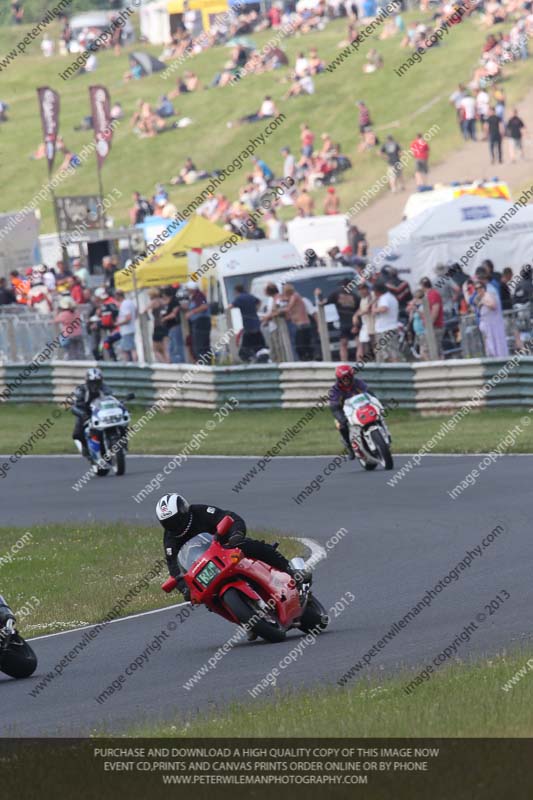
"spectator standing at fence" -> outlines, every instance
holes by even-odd
[[[491,105],[489,116],[488,116],[485,124],[485,128],[488,138],[491,164],[495,163],[496,155],[498,159],[498,163],[502,164],[502,142],[504,131],[504,126],[502,121],[499,116],[495,113],[495,108]]]
[[[437,289],[433,288],[432,284],[429,278],[425,277],[420,280],[420,286],[427,298],[437,346],[437,357],[442,358],[442,348],[444,332],[444,314],[442,297]],[[427,327],[427,321],[425,326]]]
[[[504,320],[499,295],[488,287],[488,276],[486,275],[482,278],[478,278],[474,283],[475,293],[473,301],[479,313],[479,328],[483,338],[486,357],[507,357],[509,353],[505,330]]]
[[[79,278],[75,276],[71,280],[70,295],[73,300],[75,304],[79,305],[85,303],[85,294],[81,282]]]
[[[113,292],[115,288],[115,277],[116,269],[115,265],[111,256],[104,256],[102,261],[103,279],[104,285],[108,292]]]
[[[47,265],[43,264],[38,268],[42,275],[44,283],[49,292],[53,294],[56,289],[56,278],[54,273]]]
[[[353,332],[358,333],[357,354],[357,360],[361,361],[370,357],[373,351],[373,344],[375,332],[375,318],[372,310],[374,299],[368,283],[363,282],[358,285],[358,290],[360,297],[359,307],[355,313],[352,321],[354,326]]]
[[[73,277],[73,273],[66,265],[63,260],[57,260],[54,272],[55,272],[56,290],[60,293],[67,290],[69,285],[69,280]]]
[[[72,268],[73,276],[79,279],[83,287],[87,287],[89,280],[89,272],[87,268],[83,266],[80,258],[74,258],[72,264]]]
[[[60,344],[64,351],[67,360],[81,360],[85,357],[85,353],[81,320],[79,312],[75,310],[74,301],[69,297],[61,297],[59,301],[59,309],[54,318],[54,322],[60,326]]]
[[[449,273],[449,269],[444,264],[438,264],[435,269],[438,278],[437,282],[438,290],[441,296],[443,305],[443,310],[445,319],[449,319],[454,316],[457,310],[459,301],[461,294],[460,286],[455,281]]]
[[[135,334],[136,328],[137,308],[135,302],[126,298],[124,291],[116,291],[115,298],[119,306],[119,313],[116,324],[120,332],[119,346],[123,359],[128,362],[133,362],[137,361],[137,353],[135,345]]]
[[[237,308],[241,312],[243,329],[239,352],[239,356],[243,362],[249,362],[253,360],[257,352],[265,347],[265,341],[261,329],[261,323],[258,314],[258,309],[260,305],[260,301],[257,297],[246,291],[244,286],[240,284],[234,287],[236,295],[233,301],[227,308]]]
[[[391,292],[398,300],[399,308],[399,315],[400,319],[407,320],[407,305],[412,299],[412,293],[408,282],[400,277],[396,268],[389,265],[385,265],[382,270],[382,278],[385,283],[387,290]]]
[[[283,312],[286,317],[295,327],[295,347],[298,358],[302,361],[306,361],[311,360],[313,356],[312,339],[312,331],[311,322],[303,299],[292,284],[288,283],[284,285],[282,297],[285,304]]]
[[[376,344],[375,348],[376,362],[381,363],[399,361],[398,323],[399,304],[395,297],[387,288],[383,281],[377,280],[373,288],[375,299],[372,309],[375,319],[375,336]]]
[[[317,303],[321,305],[334,304],[338,313],[340,326],[340,346],[339,359],[344,362],[348,360],[348,354],[349,342],[352,337],[353,317],[359,306],[359,295],[351,285],[352,279],[347,277],[340,281],[338,288],[333,291],[325,300],[320,300],[322,291],[318,288],[314,291]]]
[[[279,345],[274,337],[278,327],[276,319],[280,305],[280,295],[279,288],[275,283],[271,282],[265,286],[264,291],[265,297],[258,313],[262,327],[265,332],[266,338],[273,362],[283,360]]]
[[[52,298],[50,293],[44,284],[42,276],[38,271],[33,271],[31,279],[31,285],[27,295],[27,303],[28,307],[32,308],[40,314],[49,314],[52,310]]]
[[[523,145],[523,136],[527,133],[525,125],[522,119],[519,117],[517,109],[514,109],[512,116],[507,120],[505,131],[508,138],[509,146],[509,154],[511,163],[514,163],[518,159],[524,159]]]
[[[503,269],[500,285],[500,295],[503,312],[512,310],[513,304],[513,300],[511,291],[509,288],[508,284],[512,282],[513,278],[513,271],[509,266]]]
[[[6,278],[2,277],[0,279],[0,306],[12,304],[16,303],[16,299],[15,292],[7,286]]]
[[[418,133],[410,145],[410,151],[415,160],[415,181],[417,186],[421,186],[425,184],[428,171],[429,149],[429,144],[426,142],[421,133]]]
[[[166,302],[166,306],[161,317],[161,321],[167,328],[169,339],[169,355],[171,363],[182,363],[186,362],[184,340],[181,322],[181,304],[176,295],[176,290],[171,287],[165,287],[162,291],[163,298]]]
[[[169,332],[167,327],[162,320],[163,315],[166,308],[166,302],[160,290],[156,288],[151,288],[148,293],[150,301],[143,313],[150,314],[153,322],[152,339],[152,344],[153,354],[156,361],[164,363],[170,363],[168,351]]]
[[[199,287],[197,283],[193,281],[187,281],[186,288],[189,294],[188,308],[185,314],[186,319],[189,321],[191,329],[191,342],[194,359],[197,360],[208,354],[210,350],[211,317],[206,297]]]

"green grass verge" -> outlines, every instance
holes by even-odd
[[[299,421],[306,410],[294,409],[268,409],[264,410],[237,410],[217,424],[194,453],[201,455],[260,455],[277,443],[285,429]],[[213,410],[181,408],[157,414],[143,429],[130,440],[130,453],[135,454],[178,454],[196,432],[200,431],[213,416]],[[507,431],[515,426],[525,414],[525,409],[486,409],[470,413],[454,430],[443,438],[432,452],[449,453],[466,453],[489,452],[499,443]],[[51,405],[26,405],[4,404],[0,409],[0,423],[2,430],[1,452],[7,454],[15,452],[51,413],[55,407]],[[387,419],[393,438],[393,452],[397,454],[416,451],[436,433],[445,418],[441,416],[427,417],[415,412],[395,411]],[[282,449],[281,455],[312,455],[331,454],[339,451],[340,445],[329,410],[325,409]],[[70,413],[64,413],[47,432],[47,436],[34,444],[33,454],[58,454],[75,452],[71,437],[74,419]],[[528,427],[524,429],[509,452],[533,453],[533,426]],[[143,409],[133,409],[133,422],[142,415]]]
[[[27,606],[28,613],[18,615],[21,631],[27,636],[63,630],[103,620],[118,601],[125,597],[132,588],[145,579],[141,590],[121,611],[121,616],[179,602],[181,595],[174,593],[169,597],[161,591],[160,585],[167,576],[166,564],[162,564],[160,574],[147,578],[157,561],[164,560],[161,529],[157,526],[114,524],[68,524],[35,526],[28,530],[31,536],[26,545],[12,549],[26,532],[23,528],[0,527],[0,557],[12,553],[12,562],[0,561],[0,588],[15,613]],[[280,549],[290,558],[302,554],[302,544],[292,539],[284,539]],[[275,538],[260,531],[260,537],[271,541]],[[32,596],[39,604],[32,602]]]
[[[129,735],[147,737],[295,737],[303,736],[316,737],[518,737],[530,738],[533,733],[531,706],[533,699],[533,674],[525,674],[517,684],[506,692],[501,688],[523,666],[532,652],[519,652],[509,656],[501,656],[471,664],[459,664],[444,668],[407,697],[402,688],[413,676],[407,674],[377,683],[364,681],[344,689],[331,688],[300,692],[276,693],[273,698],[240,703],[185,722],[178,720],[166,723],[146,724],[129,731]]]
[[[486,34],[476,19],[454,27],[444,44],[427,54],[424,66],[416,65],[400,78],[393,72],[409,54],[400,48],[400,36],[380,42],[377,33],[335,70],[316,77],[316,95],[283,101],[289,68],[262,75],[248,76],[235,87],[214,88],[179,97],[174,104],[179,116],[193,119],[191,127],[165,133],[153,139],[138,139],[128,123],[139,97],[154,103],[175,84],[175,77],[187,69],[194,70],[206,86],[228,59],[229,49],[220,46],[191,59],[164,81],[159,74],[124,84],[122,77],[128,66],[129,47],[119,58],[109,51],[98,52],[98,71],[64,81],[59,76],[72,61],[72,55],[42,58],[39,38],[2,71],[2,99],[10,105],[10,121],[2,125],[2,165],[4,184],[10,188],[0,200],[0,211],[18,209],[30,201],[46,178],[46,162],[28,160],[42,138],[35,87],[49,85],[61,93],[60,131],[71,150],[78,153],[92,138],[92,133],[72,130],[89,111],[87,86],[102,82],[110,89],[112,100],[122,102],[126,117],[116,131],[112,151],[103,171],[104,193],[117,189],[122,194],[108,213],[119,224],[126,223],[133,188],[151,196],[156,181],[168,182],[190,154],[198,166],[210,171],[223,168],[266,126],[260,122],[228,130],[225,123],[256,110],[266,94],[270,94],[287,118],[257,151],[277,173],[281,167],[280,148],[286,144],[299,151],[299,126],[306,121],[317,134],[327,130],[354,162],[338,187],[342,211],[348,210],[367,187],[384,174],[384,161],[375,153],[356,153],[358,144],[356,99],[366,99],[381,138],[391,131],[406,149],[415,134],[437,125],[438,133],[431,141],[431,160],[434,165],[463,144],[448,99],[459,81],[468,81],[478,61]],[[329,23],[324,31],[286,39],[282,43],[293,66],[298,52],[315,46],[326,63],[340,54],[339,43],[346,38],[346,20]],[[96,159],[91,157],[60,185],[58,195],[95,193],[97,189]],[[508,108],[525,95],[531,86],[532,64],[529,60],[505,67]],[[169,187],[171,200],[180,208],[187,206],[208,183],[202,182],[190,187]],[[0,52],[8,53],[32,26],[0,28]],[[369,49],[376,46],[384,58],[385,68],[367,76],[361,70]],[[234,199],[250,166],[245,160],[243,167],[228,178],[220,189]],[[48,200],[41,205],[43,232],[55,229],[52,204]],[[404,15],[407,23],[415,19],[430,21],[431,15],[417,11]],[[273,33],[264,32],[253,37],[259,48],[267,43]],[[325,188],[314,193],[317,209],[322,209]],[[56,23],[46,30],[57,41],[60,31]],[[140,47],[157,56],[162,47]]]

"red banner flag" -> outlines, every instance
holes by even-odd
[[[55,91],[48,87],[41,87],[37,89],[44,140],[49,172],[51,173],[55,159],[56,147],[59,125],[60,99],[59,94]]]
[[[99,171],[110,151],[113,133],[113,128],[111,124],[110,101],[109,91],[103,86],[90,86],[89,89],[91,110],[96,146],[96,152]]]

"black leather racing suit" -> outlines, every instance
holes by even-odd
[[[14,615],[7,603],[2,595],[0,595],[0,631],[4,628],[9,619],[15,619]]]
[[[106,384],[102,384],[101,390],[93,394],[85,383],[76,388],[74,394],[74,399],[71,410],[76,417],[72,438],[81,442],[85,450],[86,444],[84,433],[84,425],[86,421],[90,416],[91,411],[90,406],[92,402],[98,398],[112,394],[111,390]]]
[[[178,580],[178,588],[182,588],[184,584],[177,558],[179,551],[184,544],[198,534],[205,532],[215,535],[217,525],[226,515],[230,515],[234,520],[233,526],[220,542],[229,547],[237,547],[249,558],[261,561],[281,571],[292,575],[291,567],[287,559],[273,546],[262,541],[246,538],[246,525],[243,519],[236,513],[213,506],[194,504],[190,507],[189,523],[184,533],[180,535],[165,530],[164,537],[164,547],[169,573]]]
[[[355,377],[351,388],[345,388],[337,381],[330,390],[329,395],[329,405],[334,417],[340,426],[339,431],[342,440],[350,452],[352,446],[350,441],[349,426],[343,408],[345,400],[368,390],[367,383]]]

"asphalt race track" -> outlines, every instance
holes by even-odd
[[[368,474],[352,463],[345,464],[324,481],[320,489],[298,506],[292,499],[327,465],[331,458],[277,458],[241,492],[232,492],[232,486],[256,461],[251,458],[193,458],[172,474],[158,491],[138,505],[132,498],[169,460],[164,457],[129,457],[127,476],[93,480],[78,493],[70,487],[86,468],[80,458],[42,457],[24,458],[2,484],[2,525],[30,526],[38,522],[104,520],[153,522],[153,508],[160,493],[179,490],[193,502],[208,502],[240,512],[253,528],[274,529],[313,539],[323,546],[342,527],[349,531],[315,569],[315,592],[328,609],[348,591],[357,597],[331,624],[327,633],[302,652],[296,663],[281,671],[279,688],[332,684],[406,613],[498,524],[505,531],[453,582],[373,659],[368,671],[429,664],[496,595],[506,590],[511,596],[495,614],[488,616],[461,651],[461,656],[493,653],[531,639],[531,564],[533,557],[530,505],[533,456],[503,456],[454,502],[447,494],[483,457],[430,457],[394,487],[386,485],[392,474],[381,470]],[[92,731],[120,733],[129,725],[155,718],[185,717],[239,699],[254,702],[248,693],[294,646],[300,635],[293,631],[283,645],[240,642],[190,691],[181,686],[235,631],[229,624],[200,607],[173,632],[142,670],[136,671],[121,689],[100,706],[95,699],[176,616],[176,608],[110,624],[36,699],[28,695],[38,681],[80,640],[85,630],[47,637],[33,641],[40,662],[37,675],[21,683],[0,677],[1,736],[84,735]],[[408,458],[398,457],[395,466],[400,467]],[[153,536],[161,536],[156,523]]]

